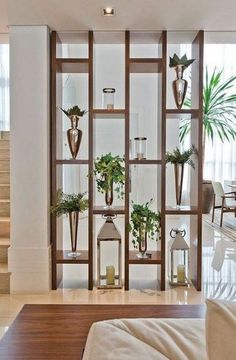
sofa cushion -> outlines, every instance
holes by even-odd
[[[220,300],[213,300],[209,299],[205,302],[207,303],[206,326],[206,335],[207,351],[209,360],[232,360],[236,359],[236,302],[231,302]]]

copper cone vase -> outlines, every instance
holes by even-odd
[[[139,231],[139,235],[140,239],[139,244],[139,254],[138,252],[137,257],[141,259],[143,258],[147,258],[146,252],[147,250],[147,236],[146,227],[146,223],[145,223],[141,225]]]
[[[175,182],[176,200],[177,207],[179,207],[181,205],[182,195],[183,179],[184,171],[184,164],[174,164]]]
[[[77,252],[77,238],[78,230],[79,212],[77,211],[73,211],[69,213],[70,234],[71,240],[71,246],[72,252],[67,254],[70,257],[77,257],[81,254]]]
[[[73,159],[76,159],[80,146],[82,138],[82,131],[78,129],[78,125],[79,117],[76,115],[72,115],[69,117],[71,121],[71,128],[67,130],[67,137],[70,150],[71,154]]]
[[[175,102],[178,109],[181,109],[184,102],[185,97],[187,89],[187,85],[188,85],[187,81],[184,79],[183,78],[183,73],[184,69],[183,65],[177,65],[175,69],[176,71],[176,80],[174,80],[172,84]]]
[[[108,189],[109,190],[106,190],[105,194],[105,198],[106,208],[108,208],[112,206],[113,202],[113,182],[110,182]]]

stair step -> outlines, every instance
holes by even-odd
[[[6,248],[10,247],[10,238],[8,238],[0,237],[0,248],[4,247],[8,247]]]
[[[0,139],[3,140],[10,140],[10,132],[8,131],[0,131]]]
[[[10,218],[8,217],[0,217],[0,237],[3,238],[10,238]]]
[[[10,246],[10,239],[6,238],[0,238],[0,263],[7,263],[8,261],[8,249]]]
[[[9,160],[10,158],[10,150],[6,148],[7,149],[3,148],[0,147],[0,160]]]
[[[8,149],[9,151],[10,147],[10,141],[5,139],[0,139],[0,149]]]
[[[9,200],[10,198],[10,184],[0,184],[0,200]]]
[[[0,171],[0,184],[9,184],[10,182],[10,175],[9,171]]]
[[[10,216],[10,200],[0,200],[0,216],[2,217],[6,217]]]
[[[10,276],[11,274],[8,270],[8,268],[7,264],[0,264],[0,294],[10,294]]]
[[[10,160],[0,160],[0,171],[8,171],[9,173],[10,169]]]

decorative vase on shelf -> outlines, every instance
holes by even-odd
[[[147,238],[146,223],[145,223],[140,226],[139,235],[140,240],[139,241],[139,247],[138,245],[139,253],[137,255],[138,258],[143,259],[147,258],[146,251],[147,253]]]
[[[113,182],[112,180],[109,184],[108,188],[105,192],[105,202],[106,204],[105,208],[111,208],[113,203]]]
[[[175,67],[176,75],[176,80],[174,80],[172,84],[175,102],[178,109],[181,109],[185,98],[188,84],[187,80],[183,79],[184,66],[182,65],[178,65]]]
[[[174,165],[175,183],[176,201],[177,208],[180,208],[182,197],[183,178],[184,172],[184,163],[175,163]]]
[[[170,68],[174,68],[176,72],[176,80],[174,80],[172,84],[174,97],[176,105],[178,109],[181,109],[184,102],[188,84],[186,80],[184,79],[183,78],[183,73],[186,68],[193,63],[195,59],[189,59],[188,61],[186,54],[181,57],[177,56],[179,55],[173,54],[175,55],[171,58],[170,56],[169,66]]]
[[[76,159],[80,146],[82,138],[82,131],[79,129],[78,128],[79,117],[76,115],[72,115],[69,117],[71,121],[71,128],[67,130],[67,137],[70,150],[71,154],[73,159]]]
[[[84,114],[88,111],[82,110],[76,105],[66,110],[60,108],[69,119],[70,119],[71,123],[71,128],[67,130],[67,138],[71,154],[73,159],[76,159],[80,146],[82,138],[82,132],[79,128],[78,130],[78,125],[80,118],[84,116]]]
[[[71,243],[71,247],[72,251],[69,253],[68,254],[69,257],[77,257],[81,254],[78,252],[77,251],[77,240],[78,230],[79,212],[77,211],[71,211],[73,212],[69,212],[69,217],[70,231]]]

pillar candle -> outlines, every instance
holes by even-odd
[[[106,281],[107,285],[115,285],[115,267],[111,265],[110,266],[106,266]]]
[[[178,265],[177,268],[177,282],[184,283],[185,281],[185,266],[183,265]]]

